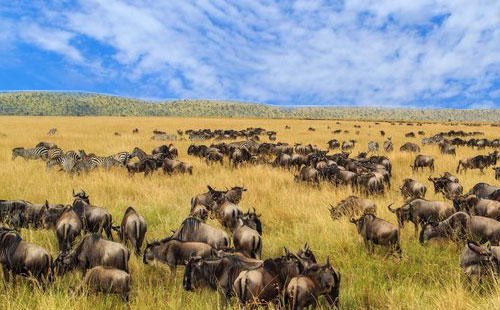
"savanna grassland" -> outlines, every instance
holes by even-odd
[[[176,141],[180,159],[194,165],[194,175],[165,176],[159,171],[149,178],[139,175],[129,178],[125,169],[115,168],[109,172],[97,171],[78,177],[71,177],[57,170],[47,171],[43,161],[11,160],[11,149],[19,146],[32,147],[41,141],[53,142],[66,151],[82,149],[101,155],[108,155],[122,151],[130,151],[136,146],[148,151],[163,143],[150,140],[152,129],[159,129],[171,133],[178,129],[243,129],[249,127],[261,127],[278,132],[278,141],[292,143],[298,142],[314,144],[324,149],[328,140],[335,138],[341,141],[355,138],[358,142],[352,154],[366,150],[368,141],[384,142],[378,131],[383,130],[394,139],[395,152],[387,154],[393,165],[392,189],[383,196],[375,196],[379,216],[396,224],[396,217],[385,208],[390,203],[400,206],[404,201],[397,190],[403,179],[409,176],[427,185],[427,199],[444,200],[441,194],[435,194],[428,179],[429,171],[412,173],[410,167],[415,155],[399,152],[399,148],[406,140],[420,144],[420,138],[404,138],[405,132],[423,130],[427,137],[443,130],[484,131],[486,138],[498,138],[498,129],[487,125],[481,127],[449,126],[442,124],[425,124],[421,127],[368,122],[293,120],[135,117],[0,117],[0,132],[6,134],[0,138],[0,199],[23,199],[36,203],[44,202],[70,204],[72,200],[71,190],[83,188],[90,196],[91,202],[110,211],[117,224],[128,206],[133,206],[148,222],[148,241],[169,236],[171,229],[176,229],[189,212],[191,197],[206,191],[207,184],[220,189],[243,184],[247,189],[239,206],[244,210],[253,206],[263,216],[263,258],[281,256],[284,245],[295,251],[307,242],[322,262],[329,256],[333,264],[342,274],[340,304],[342,309],[499,309],[500,291],[496,284],[469,287],[458,262],[462,247],[446,241],[435,241],[423,247],[413,235],[413,225],[403,227],[401,239],[403,258],[385,257],[385,250],[379,248],[374,255],[368,255],[358,237],[354,226],[345,218],[334,222],[329,218],[328,207],[353,194],[351,189],[322,183],[320,188],[294,182],[292,173],[268,166],[248,166],[235,170],[217,165],[209,166],[199,159],[186,154],[190,141]],[[132,257],[130,263],[133,285],[130,309],[214,309],[218,307],[218,295],[212,291],[185,292],[182,287],[182,267],[173,278],[167,267],[156,263],[145,266],[140,258]],[[88,296],[74,295],[71,290],[81,282],[81,272],[75,271],[59,278],[45,291],[31,288],[24,279],[18,277],[17,284],[0,285],[0,309],[89,309],[98,310],[127,308],[118,297],[92,294]],[[477,155],[478,151],[465,147],[457,148],[457,157],[439,154],[438,146],[423,146],[421,153],[436,157],[436,174],[447,171],[454,173],[459,158]],[[21,235],[25,240],[43,246],[55,257],[58,252],[55,232],[46,230],[23,229]],[[484,176],[477,171],[457,175],[466,192],[479,181],[498,185],[490,168]],[[334,129],[350,130],[350,134],[332,135]],[[47,131],[54,126],[60,133],[48,137]],[[230,308],[239,308],[237,301],[233,298]],[[132,128],[140,128],[140,134],[132,135]],[[316,128],[315,132],[306,131],[311,126]],[[220,226],[216,221],[208,220],[212,225]],[[123,136],[115,137],[113,132],[120,132]],[[361,125],[360,129],[353,128],[355,123]],[[321,299],[322,307],[328,305]]]

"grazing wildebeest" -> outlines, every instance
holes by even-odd
[[[83,274],[85,275],[88,269],[97,266],[107,266],[116,268],[128,272],[129,269],[128,264],[130,256],[129,250],[122,244],[104,239],[95,233],[91,233],[84,236],[70,253],[60,253],[55,262],[60,266],[60,272],[64,273],[77,267],[82,270]]]
[[[373,253],[374,249],[373,245],[375,244],[385,246],[390,248],[392,253],[394,250],[401,258],[402,254],[400,243],[400,233],[397,226],[380,218],[379,218],[372,214],[366,214],[357,219],[353,218],[349,219],[351,223],[355,224],[359,235],[363,238],[364,244],[366,249],[369,253]]]
[[[430,157],[431,156],[424,155],[418,154],[420,155],[417,155],[414,161],[414,163],[411,167],[413,171],[418,171],[418,168],[421,168],[422,172],[424,167],[429,167],[430,171],[433,172],[434,170],[434,158]]]
[[[73,192],[73,196],[75,199],[72,206],[72,210],[76,213],[81,220],[83,225],[83,229],[87,234],[88,232],[95,233],[101,235],[103,230],[106,232],[106,236],[113,241],[112,232],[112,217],[110,213],[104,209],[99,207],[94,206],[90,204],[89,197],[82,189],[78,194]]]
[[[394,209],[390,208],[392,204],[388,206],[389,211],[396,214],[399,227],[403,228],[406,221],[413,222],[415,229],[415,236],[418,236],[419,225],[422,225],[427,222],[435,222],[446,219],[448,217],[454,212],[454,208],[446,203],[438,201],[431,201],[420,198],[416,198],[406,203],[401,207]]]
[[[298,310],[302,310],[310,306],[314,308],[317,306],[319,297],[324,295],[331,308],[338,308],[339,298],[339,292],[341,277],[340,273],[333,268],[330,263],[329,258],[327,258],[325,265],[313,265],[306,269],[303,275],[292,278],[286,288],[285,297],[285,304],[289,305],[291,309]]]
[[[480,245],[474,241],[468,241],[460,257],[460,265],[463,269],[466,276],[482,276],[494,274],[498,273],[498,263],[500,260],[500,247],[485,247]]]
[[[262,266],[264,261],[252,259],[243,259],[239,256],[233,255],[224,255],[223,257],[211,259],[205,259],[201,257],[191,257],[186,266],[183,279],[183,286],[186,291],[190,291],[199,287],[208,286],[213,290],[217,290],[222,298],[222,307],[225,308],[227,301],[233,294],[233,284],[240,273],[244,270],[252,270]]]
[[[141,249],[147,229],[147,224],[143,216],[137,213],[133,207],[129,206],[126,210],[123,217],[121,224],[118,228],[119,236],[121,241],[125,243],[126,246],[128,241],[132,246],[136,255],[139,256],[141,252]]]
[[[298,175],[294,175],[294,179],[297,183],[298,181],[315,183],[315,184],[319,185],[319,172],[315,168],[311,166],[307,166],[303,165],[300,169]]]
[[[42,223],[44,228],[49,229],[55,229],[58,242],[60,252],[66,253],[70,250],[73,243],[81,233],[83,224],[77,214],[73,211],[71,206],[50,208],[42,215]]]
[[[469,169],[479,169],[482,174],[484,169],[492,165],[496,165],[497,159],[498,151],[495,150],[494,152],[487,155],[479,155],[459,160],[459,164],[458,164],[456,172],[460,172],[460,167],[462,167],[462,171],[466,172],[468,168]]]
[[[439,146],[441,155],[442,154],[447,154],[456,156],[456,150],[455,146],[452,145],[448,143],[440,143]]]
[[[420,147],[414,143],[408,142],[407,142],[401,146],[400,149],[401,152],[420,152]]]
[[[75,293],[87,292],[90,290],[97,292],[116,294],[120,295],[124,301],[129,302],[129,294],[132,282],[132,277],[126,272],[122,270],[111,267],[101,266],[97,266],[90,269],[80,285],[75,291]]]
[[[376,214],[376,205],[374,201],[370,199],[365,199],[354,196],[350,196],[345,199],[339,202],[336,206],[330,205],[330,214],[333,220],[339,219],[340,217],[345,216],[353,217],[354,216],[360,216],[366,214]]]
[[[200,219],[189,217],[184,220],[179,229],[175,231],[172,238],[177,239],[183,241],[192,241],[203,242],[208,244],[217,249],[222,248],[226,248],[230,246],[230,239],[228,234],[224,231],[204,223]]]
[[[177,265],[186,265],[186,263],[191,257],[195,256],[205,258],[215,257],[217,254],[216,250],[208,244],[202,242],[182,241],[169,237],[162,240],[146,244],[146,248],[143,255],[143,263],[148,265],[151,261],[156,260],[169,266],[172,276],[175,276]]]
[[[54,266],[52,256],[42,247],[24,241],[18,234],[11,230],[6,228],[0,228],[0,263],[3,268],[3,274],[5,281],[9,281],[9,274],[11,274],[15,280],[16,275],[20,275],[26,277],[33,277],[43,286],[52,281],[54,273]]]
[[[335,150],[333,149],[338,149],[340,146],[340,142],[336,139],[334,139],[327,142],[328,145],[328,149]]]
[[[163,168],[164,174],[168,174],[170,175],[175,172],[180,173],[188,173],[192,175],[193,168],[191,164],[176,160],[169,159],[165,159],[163,162]]]
[[[428,180],[432,182],[434,186],[435,192],[436,193],[441,192],[445,197],[449,199],[453,199],[463,194],[463,188],[458,182],[454,182],[450,181],[450,178],[444,177],[437,178],[433,178],[429,176]]]
[[[404,199],[411,198],[411,199],[418,198],[425,198],[426,193],[426,189],[425,185],[419,182],[409,178],[403,180],[403,184],[400,188],[401,193]]]
[[[288,284],[291,279],[301,274],[304,269],[302,262],[297,256],[291,253],[285,247],[285,255],[277,258],[264,260],[262,267],[250,270],[245,270],[240,273],[234,282],[233,290],[240,301],[243,305],[247,304],[258,305],[269,302],[276,302],[283,290]]]

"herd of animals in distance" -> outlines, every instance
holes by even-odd
[[[12,149],[12,162],[21,164],[18,159],[44,161],[47,170],[57,170],[75,177],[100,169],[124,169],[132,179],[138,173],[146,177],[156,174],[196,174],[190,162],[178,160],[180,154],[175,145],[175,140],[190,140],[191,144],[182,158],[204,161],[209,168],[219,164],[231,170],[250,165],[261,165],[290,172],[290,177],[303,186],[319,187],[324,183],[351,188],[352,194],[328,209],[333,222],[345,217],[354,225],[368,252],[373,253],[375,245],[386,248],[386,255],[399,259],[405,254],[401,246],[400,233],[406,223],[413,223],[415,236],[422,245],[435,238],[443,238],[464,246],[459,262],[465,276],[480,278],[500,272],[500,187],[482,182],[465,191],[458,177],[477,171],[482,175],[491,173],[500,180],[500,167],[495,167],[499,158],[500,139],[485,139],[480,131],[465,132],[452,130],[425,137],[424,131],[408,132],[406,138],[420,138],[420,145],[410,141],[396,147],[384,131],[377,132],[384,142],[369,141],[364,152],[352,154],[356,139],[341,141],[332,138],[321,147],[309,144],[291,144],[278,142],[278,132],[254,127],[241,130],[210,129],[177,131],[174,135],[156,129],[151,139],[163,144],[151,150],[143,150],[137,147],[107,156],[98,155],[81,150],[63,150],[53,143],[47,142]],[[72,193],[74,200],[71,204],[51,204],[48,197],[46,203],[37,204],[19,199],[0,200],[0,262],[5,282],[19,275],[29,278],[35,287],[46,288],[59,276],[80,270],[83,276],[80,289],[86,288],[105,293],[119,294],[128,303],[133,277],[128,267],[131,251],[147,265],[154,261],[167,265],[175,276],[177,266],[184,266],[182,285],[186,292],[207,287],[219,293],[223,302],[235,297],[242,305],[260,305],[271,303],[292,309],[302,309],[313,306],[323,297],[332,308],[339,308],[342,294],[342,272],[329,261],[317,261],[314,252],[308,245],[294,253],[285,247],[283,256],[263,258],[262,222],[256,209],[244,210],[238,205],[247,191],[243,185],[221,190],[207,185],[207,192],[192,197],[187,216],[171,234],[160,240],[146,243],[147,220],[132,207],[126,208],[121,221],[116,222],[106,208],[92,204],[92,194],[82,189]],[[441,154],[456,162],[456,170],[443,173],[437,177],[429,176],[427,185],[407,177],[401,184],[392,184],[392,171],[398,167],[383,153],[400,152],[415,154],[411,170],[435,172],[435,158],[420,153],[428,145],[438,145]],[[386,206],[394,214],[396,225],[377,216],[377,206],[371,198],[396,189],[406,202],[400,207]],[[54,231],[58,242],[59,253],[50,253],[38,245],[27,242],[21,237],[23,230],[48,229]],[[467,158],[456,158],[456,148],[470,148],[477,151],[477,155]],[[445,201],[432,201],[425,198],[428,190],[442,194]],[[47,135],[59,135],[55,127]],[[331,134],[346,133],[339,129]],[[210,221],[219,221],[218,228]],[[112,237],[118,235],[119,243]],[[136,127],[132,133],[140,133]]]

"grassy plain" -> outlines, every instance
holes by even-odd
[[[119,222],[126,207],[130,205],[144,215],[148,223],[147,239],[151,240],[168,236],[188,214],[191,196],[206,191],[206,184],[219,188],[243,185],[248,189],[240,204],[242,208],[255,207],[263,216],[263,257],[280,256],[284,245],[296,251],[307,241],[322,262],[328,256],[342,274],[341,309],[499,309],[500,291],[496,285],[469,289],[457,262],[463,247],[439,240],[423,248],[413,236],[413,226],[405,226],[402,232],[403,259],[385,258],[380,248],[373,256],[368,255],[359,240],[354,226],[345,219],[334,222],[329,217],[327,207],[352,194],[351,189],[322,183],[320,188],[295,183],[290,172],[265,166],[249,166],[234,170],[226,166],[210,166],[186,153],[189,141],[176,141],[181,160],[194,164],[194,174],[169,176],[158,173],[149,178],[138,175],[129,179],[125,170],[98,171],[79,177],[71,177],[55,170],[47,172],[42,161],[11,160],[11,149],[18,146],[31,147],[41,141],[53,142],[65,150],[84,149],[102,156],[122,151],[130,151],[136,146],[148,151],[162,143],[149,140],[153,128],[168,131],[206,128],[241,129],[258,126],[278,132],[278,141],[310,143],[326,149],[326,142],[334,137],[340,140],[356,139],[358,143],[353,153],[366,150],[368,141],[375,140],[382,144],[385,139],[378,132],[383,130],[394,139],[395,151],[387,155],[393,164],[392,188],[385,196],[375,197],[380,217],[396,223],[395,216],[385,208],[390,203],[403,204],[398,188],[404,178],[412,177],[428,185],[428,199],[443,200],[442,195],[436,195],[427,179],[429,172],[413,174],[409,166],[415,155],[398,152],[405,140],[420,143],[420,137],[409,139],[404,137],[405,132],[423,130],[427,136],[447,130],[483,131],[488,138],[498,138],[498,128],[488,126],[475,127],[428,124],[421,126],[391,125],[387,123],[335,121],[247,119],[124,117],[0,117],[0,132],[7,136],[0,137],[0,199],[24,199],[38,204],[48,199],[50,203],[72,203],[71,191],[82,188],[88,193],[93,204],[104,207],[112,213],[115,223]],[[129,263],[134,281],[130,309],[216,309],[218,305],[217,295],[211,291],[189,293],[182,290],[182,267],[172,279],[167,267],[159,264],[144,266],[141,259],[133,257]],[[86,309],[101,310],[126,308],[118,297],[107,297],[103,295],[76,296],[70,291],[80,283],[81,272],[73,272],[55,280],[55,284],[45,291],[31,289],[24,279],[18,278],[17,284],[0,285],[0,309]],[[436,174],[446,171],[454,172],[459,158],[476,155],[477,151],[470,148],[458,148],[456,157],[440,155],[437,146],[423,146],[422,153],[436,157]],[[53,256],[57,256],[57,242],[53,231],[39,230],[22,230],[22,238],[46,248]],[[466,192],[477,182],[497,183],[490,168],[484,176],[477,171],[457,175]],[[51,127],[57,127],[59,132],[55,137],[46,134]],[[332,135],[334,129],[350,130],[349,134]],[[140,134],[132,135],[132,128],[140,128]],[[315,133],[306,131],[309,126],[316,127]],[[234,299],[230,308],[239,308]],[[114,132],[121,132],[121,137],[112,136]],[[355,123],[361,125],[361,129],[354,128]]]

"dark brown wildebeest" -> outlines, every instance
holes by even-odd
[[[460,258],[460,265],[463,269],[466,276],[484,276],[493,274],[498,273],[499,269],[498,262],[500,262],[500,247],[495,246],[493,247],[485,247],[480,245],[474,241],[468,241],[464,248]]]
[[[403,184],[400,188],[401,193],[404,199],[411,198],[411,199],[418,198],[425,198],[426,193],[426,189],[425,185],[419,182],[409,178],[403,180]]]
[[[188,173],[192,175],[193,168],[191,164],[176,160],[170,159],[165,159],[162,166],[163,168],[164,174],[168,174],[170,175],[173,173]]]
[[[340,142],[336,139],[334,139],[327,142],[328,145],[328,149],[335,150],[333,149],[338,149],[340,146]]]
[[[245,216],[239,216],[236,224],[233,229],[233,243],[235,248],[240,251],[247,256],[252,258],[261,259],[262,251],[262,238],[259,232],[255,229],[249,226],[249,218]]]
[[[126,166],[129,176],[133,176],[134,174],[143,172],[145,177],[146,176],[151,175],[156,168],[156,165],[157,167],[155,160],[150,158],[146,158],[136,162],[127,164]]]
[[[201,205],[205,206],[209,210],[213,210],[216,201],[220,199],[223,195],[224,196],[226,192],[213,189],[211,186],[207,185],[207,187],[209,191],[205,193],[197,195],[191,199],[191,211],[197,205]]]
[[[316,131],[316,129],[312,127],[310,127],[309,126],[308,131],[312,131],[312,132]]]
[[[232,146],[229,150],[229,161],[230,165],[231,163],[233,164],[233,168],[236,168],[244,162],[249,162],[252,156],[249,150],[245,147],[237,147],[239,148]]]
[[[357,219],[353,218],[349,219],[351,223],[355,224],[359,235],[363,238],[364,244],[366,249],[370,254],[373,253],[375,244],[391,248],[391,252],[395,251],[401,258],[402,254],[400,243],[400,233],[398,227],[391,223],[379,218],[372,214],[366,214]]]
[[[217,256],[217,251],[208,244],[201,242],[182,241],[169,237],[162,240],[146,244],[146,248],[143,255],[143,263],[148,265],[151,261],[156,260],[169,266],[172,276],[175,276],[177,266],[182,265],[186,265],[186,263],[191,257],[195,256],[204,258],[208,258]]]
[[[339,298],[339,292],[341,277],[340,273],[335,270],[331,265],[328,257],[324,265],[313,265],[305,270],[303,275],[292,278],[286,288],[285,297],[285,304],[289,305],[290,309],[298,310],[302,310],[310,306],[316,307],[320,296],[325,296],[331,308],[338,308]]]
[[[482,216],[471,216],[465,212],[457,212],[441,222],[424,224],[419,240],[423,243],[435,237],[446,237],[456,241],[464,240],[468,237],[479,241],[482,243],[489,242],[493,245],[498,245],[500,240],[500,222],[494,219]]]
[[[456,156],[456,150],[455,146],[452,145],[448,143],[440,143],[439,146],[441,155],[442,154],[447,154]]]
[[[401,152],[420,152],[420,148],[417,144],[409,142],[407,142],[401,146],[400,149]]]
[[[72,210],[76,213],[82,222],[83,226],[83,230],[87,233],[89,232],[94,233],[101,235],[103,230],[106,232],[106,236],[113,241],[112,232],[112,217],[110,213],[104,209],[99,207],[94,206],[90,204],[89,197],[82,189],[78,194],[73,192],[73,196],[75,199],[72,206]]]
[[[191,208],[189,215],[191,217],[199,218],[202,222],[206,222],[206,219],[207,221],[209,215],[209,211],[207,207],[203,205],[199,204],[198,204]]]
[[[64,273],[77,267],[82,270],[83,274],[85,275],[88,269],[97,266],[107,266],[116,268],[128,272],[129,269],[128,264],[130,256],[129,250],[122,244],[104,239],[95,233],[91,233],[84,236],[71,252],[67,254],[63,253],[60,253],[55,262],[60,266],[60,272]]]
[[[171,159],[174,159],[178,157],[178,150],[171,142],[168,146],[168,151],[170,155]]]
[[[354,147],[356,142],[355,140],[351,140],[349,141],[343,141],[342,144],[341,148],[343,151],[352,150]]]
[[[446,203],[438,201],[431,201],[420,198],[416,198],[406,203],[401,207],[394,209],[391,208],[392,203],[388,207],[389,211],[396,214],[399,227],[403,229],[405,222],[409,221],[413,223],[415,227],[415,236],[418,236],[419,225],[422,225],[427,222],[435,222],[443,220],[453,214],[454,208]]]
[[[251,270],[245,270],[240,273],[233,284],[233,291],[243,305],[248,304],[255,305],[259,305],[270,302],[277,302],[284,289],[292,278],[302,274],[304,268],[299,257],[289,252],[285,247],[285,255],[277,258],[264,260],[262,267]]]
[[[221,153],[217,150],[218,151],[210,151],[205,154],[205,160],[207,165],[212,165],[213,163],[218,162],[222,165],[223,165],[223,154]]]
[[[482,174],[484,169],[492,165],[496,165],[497,159],[498,151],[495,150],[494,152],[487,155],[479,155],[459,160],[459,164],[458,164],[456,172],[460,172],[460,167],[462,167],[462,171],[466,172],[468,168],[469,169],[479,169]]]
[[[217,200],[212,211],[214,216],[218,219],[223,226],[232,230],[233,230],[238,220],[238,217],[242,215],[243,213],[236,204],[232,203],[226,196],[222,196],[219,200]]]
[[[191,241],[202,242],[206,243],[210,245],[215,249],[226,248],[230,246],[230,239],[228,234],[224,231],[204,223],[200,220],[193,217],[189,217],[184,220],[179,229],[174,232],[172,238],[177,239],[183,241]]]
[[[380,133],[380,134],[383,138],[385,135],[385,131],[381,130]]]
[[[469,195],[465,197],[457,197],[454,201],[454,205],[457,210],[462,210],[467,212],[470,214],[488,217],[493,219],[500,220],[500,202],[498,201],[480,197],[476,195]]]
[[[384,177],[380,178],[380,176],[375,173],[371,172],[372,173],[364,173],[358,176],[357,181],[357,185],[360,191],[366,194],[366,195],[375,194],[383,194],[385,189],[383,178]]]
[[[441,176],[441,178],[445,178],[454,183],[459,183],[459,179],[451,174],[452,173],[446,172]]]
[[[147,229],[147,224],[143,216],[137,213],[133,207],[129,206],[126,210],[123,217],[121,224],[117,229],[119,234],[120,239],[126,246],[128,241],[132,246],[136,255],[139,256],[141,252],[141,249]]]
[[[495,191],[500,190],[500,187],[493,186],[486,183],[477,183],[474,187],[469,190],[468,194],[471,195],[476,195],[483,198],[486,198],[493,194]]]
[[[433,178],[429,176],[428,180],[432,182],[434,186],[435,192],[436,193],[441,192],[447,199],[451,199],[452,200],[457,197],[463,194],[463,188],[458,182],[454,182],[450,181],[450,178],[444,177],[437,178]]]
[[[53,280],[54,268],[52,257],[44,248],[24,241],[19,235],[10,229],[0,228],[0,263],[3,268],[3,274],[5,281],[9,281],[9,274],[11,274],[15,280],[16,275],[20,275],[26,277],[33,277],[43,286]]]
[[[71,206],[50,208],[42,215],[42,224],[45,229],[55,229],[58,242],[60,252],[66,253],[70,250],[73,243],[81,233],[83,224],[77,214],[73,211]]]
[[[236,279],[243,270],[252,270],[261,267],[264,261],[247,258],[243,258],[235,255],[224,255],[223,257],[211,259],[206,259],[199,257],[191,257],[186,266],[183,279],[183,288],[187,291],[191,291],[199,287],[208,286],[213,290],[217,290],[222,298],[222,308],[225,308],[227,301],[233,294],[233,285]]]
[[[248,190],[242,186],[235,186],[230,189],[226,191],[225,195],[227,199],[231,202],[235,204],[237,204],[241,201],[243,193],[244,192]]]
[[[25,211],[30,203],[26,201],[22,200],[0,200],[0,222],[7,224],[16,230],[18,230],[26,225]]]
[[[291,157],[289,154],[283,153],[279,153],[273,162],[272,166],[277,167],[288,168],[286,169],[290,170],[291,164]]]
[[[48,210],[50,206],[49,205],[47,199],[44,204],[35,204],[27,203],[24,211],[25,223],[26,228],[33,227],[33,228],[37,228],[41,227],[42,221],[41,223],[42,216],[46,210]]]
[[[310,182],[319,185],[319,171],[315,169],[315,168],[311,166],[307,166],[303,165],[300,169],[299,174],[294,176],[294,180],[297,182],[301,181],[304,182]]]
[[[139,129],[138,128],[134,128],[132,131],[133,134],[135,134],[139,133]]]
[[[353,217],[354,216],[360,216],[366,214],[376,214],[376,205],[374,201],[370,199],[365,199],[354,196],[350,196],[345,199],[339,202],[336,206],[330,205],[330,214],[333,220],[339,219],[340,217],[345,216]]]
[[[493,169],[495,172],[495,180],[500,180],[500,167],[494,167]]]
[[[75,291],[75,293],[87,292],[90,290],[97,292],[116,294],[120,295],[124,301],[129,302],[129,294],[132,282],[132,277],[126,272],[122,270],[111,267],[97,266],[90,269],[80,285]]]
[[[413,171],[418,171],[418,168],[421,168],[422,172],[424,167],[429,167],[430,171],[433,172],[434,170],[434,158],[430,157],[432,156],[422,155],[420,154],[416,156],[413,166],[409,166],[411,167]]]
[[[415,133],[413,132],[409,132],[405,134],[405,137],[410,138],[415,138]]]

